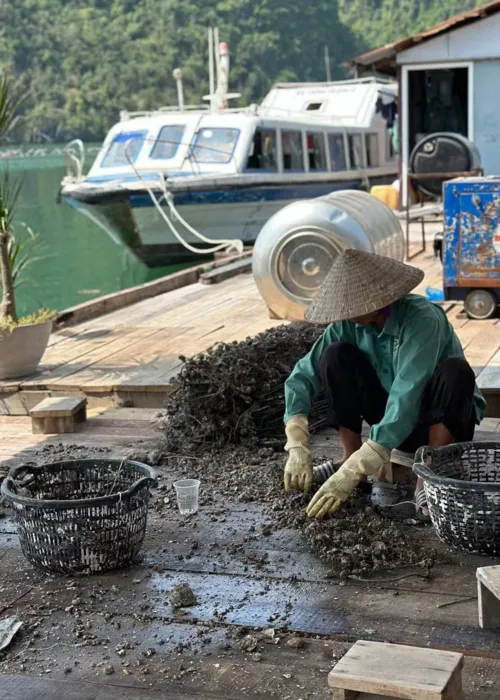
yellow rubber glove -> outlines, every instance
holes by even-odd
[[[312,461],[309,446],[309,435],[308,418],[303,413],[290,418],[287,422],[285,430],[287,438],[287,442],[285,448],[289,455],[285,468],[284,477],[284,486],[286,491],[297,490],[309,491],[312,485],[313,477]]]
[[[349,497],[364,475],[373,475],[390,460],[391,451],[378,443],[368,440],[362,447],[347,459],[339,470],[325,482],[311,500],[306,512],[309,517],[319,519],[330,513],[336,512],[339,508]]]

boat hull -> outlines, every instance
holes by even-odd
[[[298,182],[263,185],[254,184],[233,187],[197,189],[188,187],[173,192],[174,204],[180,215],[196,230],[213,241],[240,239],[247,246],[253,245],[260,231],[268,219],[281,208],[296,200],[318,197],[340,189],[361,189],[366,187],[366,178],[356,178],[346,179],[344,174],[343,179],[320,182]],[[102,187],[89,188],[63,187],[62,197],[70,205],[88,217],[109,234],[116,243],[129,249],[135,256],[149,267],[172,265],[197,259],[198,255],[188,250],[178,241],[153,203],[146,190]],[[178,222],[173,221],[186,241],[201,251],[211,245],[201,243]],[[390,183],[395,179],[395,173],[384,173],[370,178],[370,186]],[[172,220],[168,206],[162,201],[162,211]],[[161,199],[162,193],[158,190],[156,198]]]

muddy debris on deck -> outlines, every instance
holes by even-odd
[[[173,608],[178,609],[193,606],[197,604],[197,600],[192,588],[186,583],[175,586],[171,591],[169,597]]]
[[[161,424],[165,439],[155,458],[181,475],[202,480],[204,490],[216,498],[227,497],[245,503],[257,501],[264,504],[272,516],[273,525],[264,526],[262,536],[269,536],[273,529],[296,528],[303,532],[312,550],[342,578],[365,577],[376,571],[414,566],[427,570],[433,566],[437,553],[412,534],[412,529],[388,520],[371,507],[369,500],[359,493],[334,517],[321,522],[308,520],[304,512],[311,495],[288,495],[283,492],[282,479],[284,460],[284,384],[296,362],[308,352],[321,333],[321,328],[299,323],[275,328],[243,341],[219,345],[187,361],[177,380],[177,388],[168,402]],[[326,403],[320,398],[315,402],[311,424],[313,430],[326,425]]]
[[[206,352],[186,361],[175,383],[176,389],[166,406],[165,431],[166,447],[171,450],[192,451],[203,449],[208,445],[220,447],[237,444],[251,445],[283,441],[284,384],[297,361],[309,351],[323,331],[317,327],[305,324],[280,326],[243,341],[217,345]],[[324,424],[325,401],[316,402],[312,423],[317,427]]]

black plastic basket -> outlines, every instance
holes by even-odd
[[[440,539],[449,544],[466,551],[485,555],[496,556],[500,554],[500,442],[468,442],[437,448],[424,447],[419,449],[416,455],[414,469],[415,473],[423,479],[426,497],[432,523]]]
[[[41,466],[13,468],[1,487],[1,492],[12,508],[23,553],[33,565],[47,572],[70,574],[91,574],[125,566],[131,563],[139,552],[145,535],[150,488],[156,481],[156,474],[149,466],[133,461],[110,459],[64,461]]]

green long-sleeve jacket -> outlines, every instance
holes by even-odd
[[[379,334],[375,326],[359,326],[349,321],[331,324],[306,356],[298,362],[285,384],[286,420],[293,415],[309,414],[312,400],[321,390],[319,367],[320,359],[326,348],[333,342],[344,341],[355,345],[366,353],[389,397],[383,419],[371,428],[370,439],[390,449],[398,447],[412,432],[418,422],[423,395],[427,384],[441,361],[448,358],[465,357],[461,345],[443,310],[419,295],[406,295],[392,305],[383,329]],[[477,424],[483,419],[486,403],[476,385],[475,400]]]

